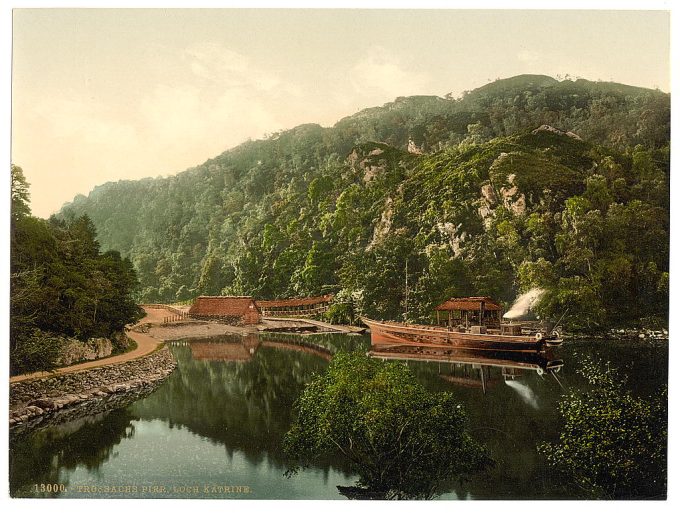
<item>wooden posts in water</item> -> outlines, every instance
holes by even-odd
[[[171,316],[167,316],[163,318],[163,320],[162,325],[166,325],[171,322],[174,322],[182,320],[189,318],[189,314],[186,312],[184,312],[179,314],[175,314]]]

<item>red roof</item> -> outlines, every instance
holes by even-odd
[[[323,296],[300,298],[295,298],[279,300],[258,300],[257,305],[263,308],[290,307],[303,306],[329,302],[333,299],[333,294],[328,294]]]
[[[245,315],[254,309],[259,310],[253,298],[248,296],[198,296],[189,310],[189,315],[222,316],[241,316]]]
[[[501,310],[501,306],[489,297],[462,297],[460,298],[452,298],[446,301],[435,308],[435,310],[444,311],[456,310],[469,311],[479,311],[483,303],[485,310]]]

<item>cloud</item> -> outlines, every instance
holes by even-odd
[[[53,136],[57,138],[70,138],[79,140],[86,145],[96,145],[109,140],[119,140],[133,141],[136,136],[134,127],[128,123],[115,120],[115,114],[105,104],[92,100],[78,100],[73,98],[61,97],[50,98],[40,97],[32,100],[29,114],[33,121],[49,126]]]
[[[280,93],[267,93],[273,86],[273,79],[262,80],[262,75],[256,73],[258,86],[241,81],[241,86],[225,88],[206,88],[189,80],[183,83],[161,84],[133,99],[123,112],[104,102],[92,100],[77,94],[51,97],[25,97],[21,107],[24,115],[14,123],[13,158],[25,168],[32,184],[32,204],[35,215],[47,217],[80,192],[85,194],[95,186],[104,182],[171,174],[198,164],[249,138],[254,138],[284,128],[273,111],[274,97]],[[42,141],[41,152],[35,152],[35,141]]]
[[[428,85],[432,82],[431,77],[427,74],[406,69],[397,57],[391,54],[384,47],[376,46],[370,49],[369,53],[355,64],[350,71],[350,82],[355,91],[362,95],[372,97],[377,95],[386,96],[390,99],[400,96],[416,94],[423,94]]]
[[[541,56],[536,52],[528,49],[524,49],[517,53],[517,59],[521,62],[528,64],[534,64],[538,62]]]
[[[93,186],[104,182],[171,174],[198,164],[250,138],[257,138],[308,120],[314,111],[302,88],[250,59],[222,45],[200,43],[179,52],[179,57],[163,69],[160,82],[140,81],[136,89],[110,95],[100,91],[94,97],[88,89],[76,86],[46,95],[40,90],[21,90],[12,98],[16,114],[13,125],[13,157],[32,178],[32,205],[37,215],[47,216],[79,193],[87,193]],[[324,95],[317,95],[319,101],[328,102]],[[36,141],[40,141],[40,151],[36,151]],[[305,100],[300,108],[300,97]]]
[[[288,83],[284,83],[278,76],[256,65],[251,59],[222,45],[214,43],[199,43],[186,48],[182,54],[182,58],[193,74],[197,77],[226,89],[238,89],[250,91],[256,91],[260,93],[301,95],[300,89]]]

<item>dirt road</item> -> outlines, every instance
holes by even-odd
[[[10,377],[10,383],[51,376],[81,371],[81,370],[129,361],[148,354],[154,351],[162,341],[154,338],[146,334],[133,331],[127,331],[127,335],[137,343],[137,347],[133,350],[123,354],[81,363],[74,365],[60,368],[50,372],[38,372]],[[150,323],[155,324],[160,324],[165,317],[173,314],[165,309],[145,308],[146,316],[138,324]]]

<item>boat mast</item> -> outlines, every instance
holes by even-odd
[[[408,297],[409,293],[408,282],[408,258],[406,259],[405,272],[405,306],[404,321],[407,321],[408,317]]]

